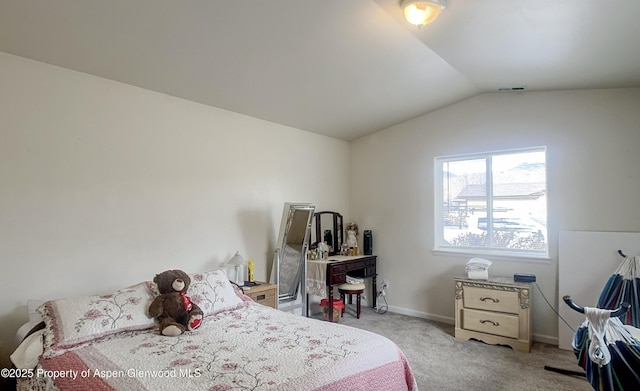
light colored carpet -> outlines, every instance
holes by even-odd
[[[572,352],[560,349],[552,345],[534,342],[531,353],[521,353],[504,346],[495,346],[472,340],[459,340],[454,338],[454,326],[390,312],[379,314],[370,308],[363,308],[360,320],[355,317],[355,310],[349,308],[353,313],[345,313],[338,323],[378,333],[395,342],[403,351],[408,359],[420,390],[543,390],[594,390],[585,378],[565,375],[545,370],[546,366],[582,372]]]

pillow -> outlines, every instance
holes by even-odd
[[[43,349],[42,336],[45,330],[39,330],[26,337],[14,352],[10,356],[11,362],[19,369],[34,369],[38,363],[40,355],[43,353]]]
[[[45,324],[44,343],[44,357],[54,357],[85,343],[107,336],[126,331],[149,329],[155,326],[155,319],[148,316],[148,309],[153,299],[152,282],[144,282],[106,295],[71,298],[45,302],[37,310],[44,320]]]
[[[205,316],[211,315],[223,310],[238,306],[243,303],[242,299],[236,294],[232,285],[222,269],[203,273],[197,273],[189,275],[191,282],[187,293],[191,300],[201,308]]]
[[[29,322],[34,323],[38,323],[43,321],[41,315],[37,312],[37,308],[41,305],[42,305],[44,301],[40,300],[28,300],[27,303]]]

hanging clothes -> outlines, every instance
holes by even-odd
[[[578,360],[578,365],[582,367],[585,371],[587,379],[595,390],[640,390],[640,342],[630,332],[628,327],[622,324],[619,318],[610,318],[611,311],[602,309],[585,307],[584,311],[586,319],[574,335],[573,350]]]
[[[615,309],[623,302],[629,303],[631,307],[620,319],[623,324],[631,325],[640,329],[640,256],[635,256],[627,257],[620,251],[618,252],[625,258],[607,282],[601,294],[597,304],[597,308],[610,309]]]

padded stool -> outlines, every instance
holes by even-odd
[[[356,294],[356,316],[359,320],[361,311],[361,295],[364,291],[365,287],[364,283],[355,284],[345,283],[338,286],[339,291],[341,299],[345,304],[346,309],[345,295],[349,296],[348,297],[349,304],[352,304],[352,295]],[[345,310],[343,308],[342,315],[343,315]]]

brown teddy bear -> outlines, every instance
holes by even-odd
[[[161,334],[167,336],[176,336],[181,334],[187,330],[191,331],[197,329],[201,324],[203,317],[203,311],[194,303],[190,299],[186,294],[188,288],[190,284],[190,278],[183,270],[167,270],[155,276],[154,281],[157,285],[160,295],[154,299],[149,308],[149,312],[150,316],[159,319],[159,329]]]

